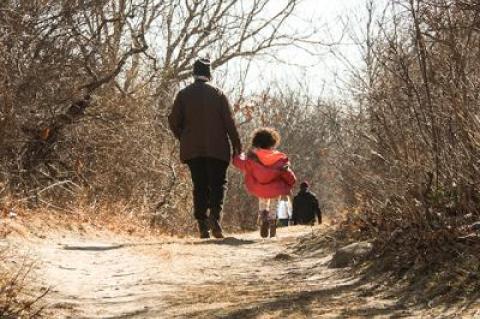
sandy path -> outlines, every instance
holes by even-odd
[[[20,245],[38,259],[37,274],[45,286],[51,287],[52,291],[47,297],[55,318],[349,318],[418,317],[400,306],[393,300],[383,299],[368,292],[369,288],[348,277],[348,270],[334,270],[327,268],[326,264],[330,257],[322,251],[307,249],[300,254],[288,247],[300,237],[309,233],[311,229],[291,227],[279,231],[279,238],[274,240],[261,240],[256,233],[240,235],[222,240],[173,240],[161,242],[132,242],[121,238],[107,237],[85,237],[71,234]]]

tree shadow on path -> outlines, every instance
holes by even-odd
[[[222,245],[236,246],[247,245],[256,243],[256,241],[255,240],[251,240],[232,237],[225,237],[227,238],[219,239],[210,239],[199,241],[192,243],[195,245],[203,245],[207,244]]]
[[[395,303],[391,303],[381,306],[377,304],[369,306],[367,300],[349,294],[364,284],[361,280],[349,283],[322,287],[304,287],[299,291],[281,291],[282,284],[277,282],[264,285],[259,291],[255,301],[243,302],[239,299],[224,300],[233,306],[227,306],[223,305],[217,308],[188,313],[187,318],[216,318],[235,319],[258,318],[265,314],[280,318],[288,318],[292,316],[300,318],[310,318],[326,316],[330,318],[346,318],[359,317],[372,318],[378,316],[387,316],[391,318],[400,318],[410,315],[402,306]],[[209,291],[205,289],[205,295],[199,294],[195,296],[196,302],[206,302],[209,298]],[[235,293],[239,296],[249,293],[246,291],[242,293],[241,289]],[[272,296],[271,292],[277,290],[279,294]],[[188,298],[184,298],[183,302],[189,302]]]

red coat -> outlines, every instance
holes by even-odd
[[[272,165],[266,166],[254,159],[248,157],[244,159],[240,158],[240,156],[235,156],[233,160],[233,165],[239,169],[244,175],[246,188],[249,193],[260,198],[275,198],[282,195],[289,195],[296,181],[296,177],[291,169],[283,169],[289,162],[286,156],[280,159]]]

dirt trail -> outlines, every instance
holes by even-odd
[[[271,240],[261,240],[256,233],[239,235],[221,240],[172,239],[156,242],[127,240],[121,237],[65,235],[28,243],[18,242],[18,246],[38,259],[37,274],[45,286],[51,287],[52,291],[47,297],[55,318],[346,318],[417,317],[417,315],[400,307],[394,299],[384,299],[369,293],[369,289],[350,277],[347,270],[331,270],[326,265],[330,257],[323,251],[306,249],[301,255],[291,248],[298,238],[310,234],[310,228],[291,227],[279,230],[279,238]]]

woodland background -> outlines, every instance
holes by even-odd
[[[152,226],[177,235],[190,232],[194,225],[191,209],[191,188],[188,172],[178,161],[178,146],[167,128],[166,120],[175,92],[189,81],[192,62],[199,55],[209,52],[215,69],[221,70],[231,63],[275,54],[276,49],[289,46],[331,46],[331,54],[348,64],[336,45],[315,40],[315,34],[292,31],[287,26],[299,4],[299,0],[289,0],[272,10],[272,0],[163,1],[149,0],[41,0],[31,1],[5,0],[0,2],[0,202],[4,211],[22,208],[33,212],[44,207],[73,215],[80,210],[97,214],[102,211],[136,216]],[[470,260],[468,271],[478,273],[478,255],[467,253],[478,245],[478,236],[472,235],[472,224],[479,220],[480,80],[480,5],[475,0],[398,0],[389,2],[386,8],[376,6],[372,1],[366,3],[367,19],[362,30],[346,30],[345,35],[362,51],[362,65],[352,65],[342,96],[326,98],[273,82],[269,89],[245,94],[242,81],[229,93],[245,144],[252,129],[262,125],[274,126],[283,134],[281,148],[289,154],[297,177],[310,180],[321,201],[324,211],[336,221],[345,236],[374,239],[379,253],[392,255],[391,266],[405,268],[455,258]],[[231,170],[224,223],[229,231],[254,227],[255,203],[243,189],[240,175]],[[221,83],[229,72],[218,72],[216,82]]]

